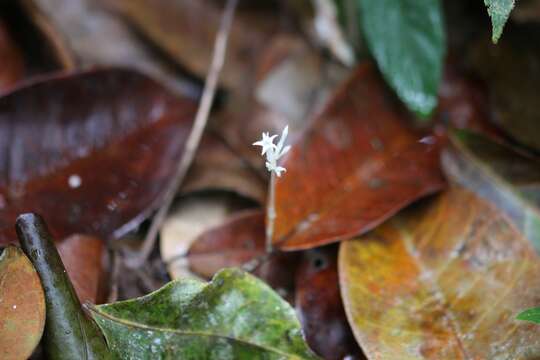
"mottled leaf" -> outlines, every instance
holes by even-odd
[[[517,312],[539,303],[540,260],[531,245],[496,208],[462,188],[452,188],[437,197],[408,210],[363,237],[342,243],[339,256],[340,283],[346,311],[356,337],[368,358],[387,359],[534,359],[540,356],[540,327],[514,320]]]
[[[44,336],[44,348],[49,359],[68,360],[83,358],[87,360],[104,360],[112,358],[104,339],[97,326],[92,320],[86,317],[75,291],[45,223],[38,215],[29,213],[18,216],[16,224],[17,234],[23,250],[30,259],[38,274],[45,293],[46,311],[46,320]]]
[[[370,50],[385,78],[403,102],[413,111],[422,117],[426,117],[436,108],[438,88],[441,78],[445,48],[445,37],[441,0],[357,0],[359,4],[362,30]]]
[[[113,352],[120,358],[155,358],[212,359],[317,359],[304,342],[299,324],[292,308],[266,285],[252,276],[237,270],[230,269],[223,271],[216,275],[210,284],[187,278],[172,282],[153,293],[141,298],[96,307],[92,309],[92,315],[102,329]]]
[[[45,298],[39,277],[31,263],[21,250],[13,246],[8,246],[0,255],[0,358],[4,360],[28,359],[41,339],[45,323]]]
[[[347,239],[372,229],[418,198],[440,190],[445,184],[439,168],[439,155],[437,139],[428,133],[413,129],[405,112],[392,98],[372,66],[362,65],[337,93],[325,110],[295,144],[281,165],[287,168],[287,174],[276,181],[276,219],[273,243],[279,248],[289,250],[309,248]]]
[[[504,26],[515,4],[515,0],[484,0],[487,10],[492,22],[492,42],[496,44],[502,34]]]
[[[533,322],[537,324],[540,324],[540,308],[539,307],[535,308],[528,309],[520,313],[516,318],[516,319],[520,320]]]
[[[310,250],[304,253],[296,275],[296,287],[295,306],[306,335],[306,339],[311,348],[326,360],[361,359],[365,358],[354,337],[347,320],[341,299],[338,276],[336,246]]]
[[[509,216],[523,234],[532,242],[540,253],[540,161],[536,159],[525,155],[508,146],[485,137],[465,130],[454,131],[451,138],[454,148],[443,153],[443,166],[446,172],[452,180],[494,203]]]
[[[30,211],[42,213],[56,239],[63,239],[73,234],[80,233],[96,236],[105,240],[120,236],[137,226],[159,204],[184,149],[184,142],[190,130],[195,104],[190,100],[174,96],[150,79],[129,70],[110,69],[86,72],[30,84],[0,99],[0,243],[14,242],[13,224],[18,214]]]

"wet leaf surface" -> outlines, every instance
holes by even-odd
[[[454,147],[443,154],[443,166],[449,178],[497,205],[503,212],[507,214],[519,229],[533,244],[540,253],[540,161],[517,151],[511,147],[472,132],[461,130],[453,133],[452,140]]]
[[[363,237],[342,243],[339,256],[339,277],[346,311],[356,337],[367,356],[382,359],[437,359],[516,358],[533,359],[540,356],[540,327],[515,320],[517,312],[539,303],[540,262],[532,246],[496,208],[467,191],[456,187],[399,215]]]
[[[357,344],[347,320],[340,295],[337,264],[337,248],[332,246],[305,252],[300,263],[296,276],[296,285],[295,306],[308,343],[313,350],[325,359],[329,360],[356,359],[366,359]]]
[[[231,267],[240,267],[252,262],[260,260],[254,271],[254,275],[262,279],[277,291],[283,297],[292,302],[295,284],[294,276],[299,260],[299,255],[294,253],[274,253],[268,259],[264,259],[265,249],[265,216],[263,211],[256,209],[238,212],[230,216],[221,224],[201,234],[192,245],[187,255],[189,265],[192,271],[206,278],[210,278],[222,268]]]
[[[231,358],[238,359],[316,359],[303,340],[299,322],[295,317],[294,310],[277,294],[256,278],[238,270],[229,269],[219,272],[209,284],[191,279],[174,281],[155,292],[141,298],[100,306],[93,309],[92,314],[105,334],[109,345],[116,355],[123,358],[158,357],[221,359]]]
[[[9,245],[0,255],[0,357],[5,360],[16,360],[28,358],[41,339],[45,323],[45,299],[40,280],[32,264],[20,249]]]
[[[287,169],[287,175],[277,180],[276,188],[276,217],[274,244],[281,249],[290,250],[310,248],[349,238],[372,229],[407,205],[421,197],[440,190],[445,183],[439,168],[439,152],[436,138],[425,132],[413,130],[404,111],[391,96],[372,66],[363,64],[336,94],[325,110],[295,144],[281,164]]]
[[[380,0],[376,1],[366,0],[357,0],[359,8],[360,22],[366,42],[382,73],[389,84],[409,109],[424,118],[430,115],[437,105],[437,94],[441,78],[446,44],[442,9],[441,2],[436,0],[421,1],[409,0]]]
[[[173,96],[158,84],[138,73],[126,70],[111,69],[92,71],[65,77],[60,77],[29,85],[0,99],[0,142],[2,146],[0,168],[3,175],[0,179],[1,210],[0,215],[0,243],[14,242],[13,224],[17,215],[28,210],[43,214],[56,239],[62,239],[77,232],[93,235],[106,240],[119,236],[136,227],[157,206],[183,151],[184,141],[189,133],[195,106],[192,100]]]

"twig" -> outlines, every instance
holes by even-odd
[[[136,268],[141,266],[148,258],[154,247],[157,235],[175,197],[177,190],[183,181],[192,162],[199,144],[206,125],[215,94],[218,81],[225,60],[228,38],[238,0],[228,0],[225,7],[218,32],[216,36],[212,61],[206,78],[205,85],[201,100],[192,129],[185,146],[185,150],[172,181],[171,186],[167,188],[162,205],[152,220],[151,225],[138,254],[134,257],[126,259],[126,265],[131,268]]]

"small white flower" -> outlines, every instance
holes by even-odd
[[[278,136],[276,135],[269,136],[268,132],[264,133],[263,131],[262,135],[262,139],[261,140],[254,143],[251,145],[257,146],[261,146],[262,150],[261,155],[264,155],[268,150],[272,150],[277,146],[273,143],[273,139]]]
[[[274,144],[274,138],[278,136],[276,135],[269,136],[269,133],[262,133],[262,139],[252,144],[254,145],[262,147],[262,155],[266,155],[266,166],[269,172],[274,173],[280,178],[282,172],[286,172],[285,168],[277,165],[277,161],[289,151],[291,147],[289,146],[284,146],[286,138],[288,134],[288,126],[286,126],[283,131],[281,135],[277,144]]]

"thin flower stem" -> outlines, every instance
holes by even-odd
[[[275,188],[276,176],[274,172],[271,172],[270,182],[269,187],[269,192],[267,210],[266,233],[266,252],[271,253],[273,249],[272,245],[272,241],[274,229],[274,222],[276,217],[275,206]]]

